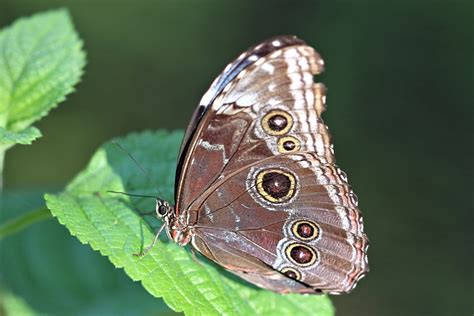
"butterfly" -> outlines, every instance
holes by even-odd
[[[356,196],[348,183],[346,174],[336,166],[330,134],[320,115],[326,108],[324,84],[313,82],[313,76],[323,72],[324,63],[319,54],[303,41],[294,36],[279,36],[263,42],[247,50],[225,68],[202,98],[192,117],[181,146],[176,174],[175,200],[176,206],[157,198],[156,215],[164,221],[161,231],[164,227],[169,237],[180,246],[191,244],[194,249],[209,259],[251,283],[278,293],[320,293],[339,294],[351,291],[368,270],[367,254],[368,242]]]

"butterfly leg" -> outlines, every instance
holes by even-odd
[[[166,225],[164,222],[156,234],[152,243],[145,248],[144,250],[139,253],[133,254],[133,255],[138,257],[142,257],[148,254],[149,252],[155,245],[158,240],[159,236],[165,227]]]

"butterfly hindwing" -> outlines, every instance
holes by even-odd
[[[302,284],[307,285],[299,292],[313,292],[317,290],[334,293],[350,291],[357,280],[367,269],[365,254],[367,240],[362,230],[361,218],[356,206],[354,196],[348,184],[338,176],[338,168],[321,162],[316,155],[308,153],[276,156],[262,162],[256,163],[226,179],[224,183],[217,186],[205,200],[200,210],[191,214],[190,221],[196,221],[196,236],[204,240],[209,238],[211,247],[217,247],[220,252],[230,249],[238,249],[274,270],[283,273],[293,271],[298,282],[285,282],[283,289],[289,290]],[[219,256],[219,263],[231,270],[241,271],[242,267],[235,266],[240,259],[234,250],[226,256]],[[303,246],[300,256],[306,251],[309,257],[298,263],[298,258],[289,254],[293,245]],[[262,280],[262,273],[253,273],[250,268],[246,272],[249,277],[256,274]],[[277,182],[281,183],[279,188],[275,189]]]

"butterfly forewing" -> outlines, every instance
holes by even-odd
[[[294,37],[285,36],[268,40],[244,53],[224,70],[203,98],[202,113],[196,114],[186,136],[181,154],[176,212],[187,217],[187,225],[193,229],[193,246],[207,257],[251,282],[277,292],[332,293],[349,292],[368,269],[366,255],[368,240],[363,231],[362,219],[357,206],[357,200],[348,183],[345,173],[336,166],[330,134],[321,117],[325,107],[325,85],[313,82],[313,75],[323,72],[323,61],[314,49]]]

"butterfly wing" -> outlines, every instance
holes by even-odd
[[[194,232],[192,241],[195,248],[209,258],[254,283],[278,292],[349,292],[367,270],[366,253],[368,242],[363,230],[362,220],[355,201],[355,196],[347,183],[345,174],[335,166],[331,140],[327,127],[320,118],[325,106],[324,85],[313,82],[313,76],[323,71],[323,61],[314,49],[294,37],[285,36],[269,40],[249,50],[228,66],[203,97],[201,110],[197,111],[185,137],[180,157],[176,203],[176,213],[185,214]]]
[[[316,51],[295,36],[279,36],[264,42],[244,52],[233,62],[228,65],[220,76],[216,79],[203,97],[188,126],[181,148],[177,168],[175,197],[177,210],[190,205],[193,200],[200,195],[207,186],[227,171],[277,153],[274,148],[276,147],[275,137],[265,137],[265,134],[253,137],[251,129],[260,112],[264,111],[263,107],[293,109],[299,118],[293,122],[292,133],[300,133],[303,138],[301,150],[318,150],[321,155],[333,160],[329,134],[326,126],[319,117],[325,106],[325,88],[323,84],[314,84],[312,76],[323,71],[323,62]],[[268,151],[267,141],[272,144],[273,151]],[[228,163],[231,158],[234,163]]]
[[[257,283],[263,287],[267,282],[271,284],[270,289],[280,292],[297,292],[312,293],[319,291],[332,293],[349,292],[367,269],[366,253],[367,239],[363,231],[362,219],[356,205],[356,199],[349,186],[341,175],[341,171],[334,165],[325,163],[314,153],[295,153],[295,154],[275,156],[247,167],[225,179],[224,183],[218,185],[205,200],[197,216],[195,227],[196,231],[193,244],[207,256],[228,269],[242,273],[246,279],[263,279],[266,283]],[[247,256],[272,270],[262,274],[261,267],[249,268]],[[207,241],[207,247],[202,247],[203,241]],[[245,253],[245,261],[239,253]]]

